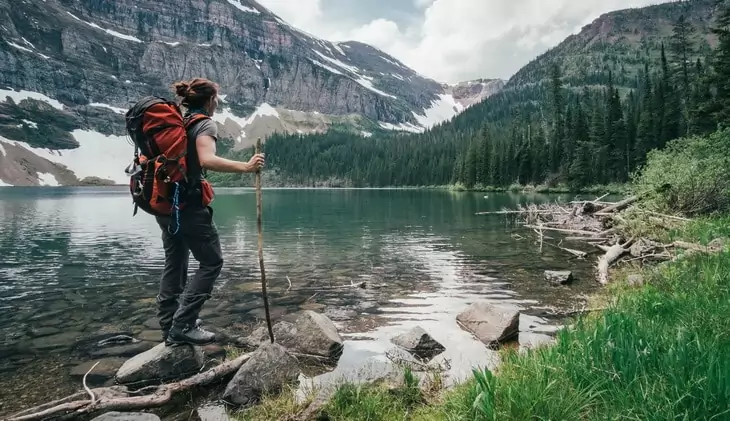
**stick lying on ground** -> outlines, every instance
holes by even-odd
[[[178,382],[147,388],[154,390],[151,394],[136,396],[124,386],[116,386],[91,389],[64,398],[22,411],[11,416],[6,421],[19,421],[42,420],[54,416],[60,416],[66,414],[88,414],[99,411],[130,410],[158,407],[167,403],[172,399],[173,394],[183,392],[192,388],[207,385],[233,374],[251,357],[248,353],[233,360],[223,363],[204,372]],[[78,399],[86,396],[93,397],[93,399]]]

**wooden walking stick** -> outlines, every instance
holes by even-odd
[[[258,240],[258,254],[261,273],[262,292],[264,303],[266,321],[271,342],[274,343],[274,335],[270,315],[267,288],[263,258],[263,245],[262,222],[262,202],[261,179],[260,169],[257,169],[255,176],[256,199],[257,205],[257,218]],[[260,155],[261,151],[261,140],[257,138],[255,153]]]

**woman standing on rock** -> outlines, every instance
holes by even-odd
[[[213,220],[213,208],[203,205],[201,182],[205,180],[206,170],[231,173],[253,173],[264,166],[264,158],[262,154],[255,155],[247,162],[229,160],[216,155],[216,146],[218,131],[216,123],[211,119],[218,106],[218,84],[203,78],[197,78],[192,80],[176,82],[173,86],[177,95],[181,98],[181,105],[186,109],[185,116],[186,121],[198,113],[206,117],[190,125],[187,130],[188,142],[187,158],[189,186],[184,208],[179,212],[179,221],[174,222],[178,229],[173,231],[169,229],[172,222],[172,217],[156,217],[162,232],[162,241],[165,254],[165,264],[157,297],[159,322],[163,332],[163,339],[169,345],[186,343],[200,345],[215,341],[215,334],[201,328],[198,315],[204,303],[210,298],[214,283],[219,275],[224,263],[218,233]],[[186,281],[190,251],[199,263],[199,267],[191,281]]]

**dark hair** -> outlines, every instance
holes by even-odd
[[[207,102],[218,93],[219,85],[205,78],[196,78],[189,81],[180,81],[173,84],[173,88],[176,94],[182,98],[181,104],[188,108],[201,108],[206,105]]]

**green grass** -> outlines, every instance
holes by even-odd
[[[324,408],[320,419],[364,421],[427,420],[445,421],[542,420],[730,420],[730,269],[730,252],[711,255],[696,255],[671,264],[643,269],[648,284],[640,288],[628,288],[618,279],[606,292],[611,298],[605,311],[575,320],[571,327],[559,331],[555,345],[536,349],[521,354],[514,350],[502,351],[503,362],[496,372],[476,368],[471,380],[436,395],[421,392],[409,372],[399,387],[343,384]],[[707,241],[730,234],[730,217],[692,222],[669,234],[676,238],[696,242]],[[258,410],[253,408],[245,420],[284,419],[279,411],[271,418],[250,416]],[[264,404],[265,408],[291,406],[286,396],[280,396],[284,405]]]
[[[712,241],[719,238],[730,238],[730,215],[711,218],[706,217],[693,220],[679,227],[668,232],[668,238],[671,240],[677,240],[694,241],[706,246]]]

